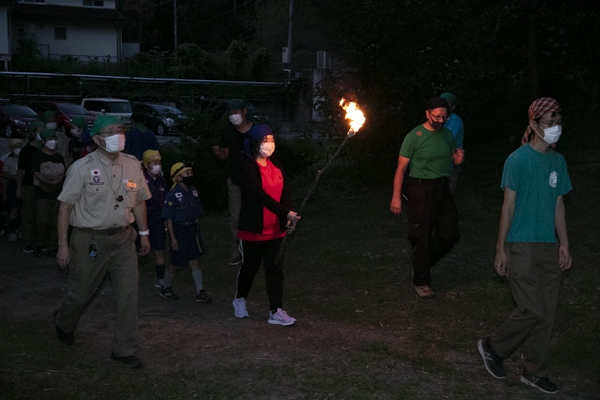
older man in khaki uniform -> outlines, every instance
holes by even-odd
[[[125,138],[123,128],[116,116],[98,116],[91,130],[92,139],[99,149],[76,161],[69,170],[62,191],[59,196],[60,204],[58,225],[59,245],[57,256],[58,264],[63,268],[69,267],[69,289],[60,308],[54,315],[57,337],[63,343],[69,345],[74,344],[74,333],[81,314],[102,282],[106,272],[110,273],[115,296],[117,311],[115,334],[111,357],[133,368],[141,366],[141,362],[136,356],[138,349],[137,311],[138,301],[138,271],[135,245],[136,233],[130,224],[136,221],[141,239],[141,255],[147,254],[150,249],[147,226],[145,201],[151,197],[138,160],[134,157],[123,153]],[[67,235],[69,224],[73,227],[69,242]]]

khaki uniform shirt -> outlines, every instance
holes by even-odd
[[[122,153],[112,162],[99,151],[95,151],[76,161],[68,170],[67,176],[58,200],[69,204],[74,205],[70,217],[70,225],[80,228],[89,228],[98,230],[118,228],[126,226],[134,222],[133,207],[151,197],[140,163],[134,156]]]

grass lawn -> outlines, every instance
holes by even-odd
[[[285,309],[298,320],[297,326],[285,328],[266,324],[268,305],[261,271],[247,301],[251,319],[234,319],[231,305],[237,269],[228,266],[227,214],[210,212],[202,222],[208,252],[201,261],[207,289],[215,300],[210,306],[193,302],[193,284],[189,272],[181,272],[174,281],[174,290],[182,297],[177,303],[161,299],[153,285],[153,258],[147,256],[140,260],[140,325],[142,370],[129,370],[109,360],[114,319],[114,303],[109,287],[103,288],[82,317],[74,346],[66,348],[55,339],[51,316],[68,284],[66,274],[58,270],[51,259],[22,254],[18,243],[1,242],[0,317],[0,398],[11,399],[540,399],[548,397],[519,382],[523,345],[506,363],[508,377],[503,381],[494,380],[485,370],[476,349],[476,341],[496,328],[514,309],[508,282],[494,273],[493,262],[502,195],[499,185],[503,162],[508,152],[491,141],[474,142],[467,148],[465,168],[458,185],[456,199],[461,219],[462,238],[453,251],[436,265],[432,273],[436,300],[422,301],[414,293],[405,213],[396,218],[388,211],[393,170],[385,179],[365,179],[371,168],[347,173],[347,160],[341,159],[321,179],[320,186],[305,210],[298,231],[289,239],[285,259]],[[558,147],[567,159],[574,189],[566,198],[567,217],[574,268],[563,274],[557,321],[552,339],[551,377],[562,390],[557,399],[600,399],[599,322],[600,279],[597,272],[599,225],[598,138],[585,147],[566,134]],[[300,203],[313,175],[294,180],[296,205]]]

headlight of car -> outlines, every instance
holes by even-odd
[[[165,120],[164,120],[166,125],[171,126],[171,125],[175,125],[177,123],[171,118],[165,118]]]

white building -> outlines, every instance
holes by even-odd
[[[52,58],[70,57],[83,61],[89,61],[94,60],[116,62],[121,61],[123,56],[122,31],[123,16],[116,10],[116,0],[18,0],[13,5],[9,6],[7,15],[9,40],[12,53],[18,48],[18,38],[27,37],[34,39],[42,56]],[[0,58],[3,52],[2,39],[0,39]],[[2,1],[0,0],[0,18],[2,18]],[[3,22],[0,20],[1,30]]]

